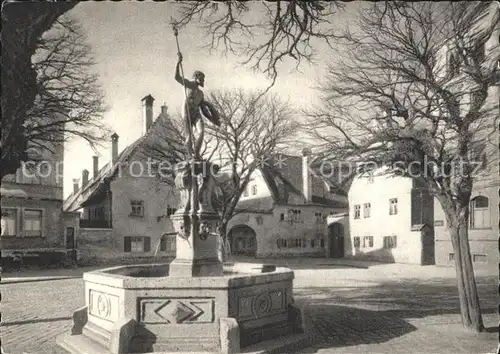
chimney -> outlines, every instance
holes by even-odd
[[[86,169],[85,168],[82,172],[82,188],[86,186],[88,184],[89,178],[89,171]]]
[[[163,115],[167,115],[168,108],[165,102],[161,107],[161,114]]]
[[[76,194],[78,191],[79,187],[78,183],[79,185],[79,179],[73,179],[73,194]]]
[[[311,160],[311,155],[312,153],[310,148],[304,148],[302,151],[302,169],[303,191],[303,195],[306,203],[312,202],[312,178],[311,174],[309,170],[309,164]]]
[[[153,106],[154,98],[150,95],[148,95],[141,100],[143,105],[143,117],[144,129],[143,133],[146,134],[152,124],[153,120]]]
[[[99,157],[97,156],[93,156],[93,178],[95,179],[97,177],[99,170]]]
[[[112,142],[111,157],[111,163],[114,164],[115,164],[118,158],[118,137],[119,139],[118,133],[117,135],[115,131],[111,137]]]

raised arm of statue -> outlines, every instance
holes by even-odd
[[[182,85],[189,89],[193,89],[197,87],[197,83],[184,78],[183,77],[181,73],[180,66],[182,62],[182,54],[178,52],[178,57],[179,57],[178,61],[176,65],[175,80]]]

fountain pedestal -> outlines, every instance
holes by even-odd
[[[214,212],[211,202],[211,195],[213,188],[213,175],[207,172],[201,176],[199,172],[200,164],[195,164],[194,174],[200,177],[195,184],[189,168],[177,171],[176,183],[182,196],[181,206],[172,218],[177,234],[177,252],[175,260],[169,264],[123,266],[85,273],[83,278],[85,283],[85,306],[73,313],[74,324],[71,334],[58,337],[58,344],[71,353],[87,354],[156,353],[281,353],[293,352],[309,344],[309,338],[305,332],[302,311],[293,304],[293,283],[294,273],[290,269],[258,264],[237,264],[224,268],[218,256],[219,238],[217,231],[218,215]]]
[[[215,211],[212,204],[212,195],[214,187],[214,165],[205,161],[188,164],[177,169],[175,183],[180,193],[181,200],[179,209],[171,218],[174,228],[177,233],[176,248],[176,257],[170,266],[169,276],[174,277],[205,276],[221,276],[223,271],[222,263],[218,256],[220,236],[217,232],[217,225],[219,216]],[[193,183],[193,177],[197,183]]]

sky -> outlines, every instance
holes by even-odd
[[[154,107],[154,118],[159,114],[161,105],[166,104],[169,108],[169,112],[174,113],[180,110],[184,96],[183,88],[173,79],[177,57],[177,47],[170,23],[171,16],[176,17],[178,5],[174,2],[82,2],[66,14],[78,20],[85,31],[97,63],[94,70],[100,77],[108,109],[104,116],[104,123],[113,131],[119,135],[119,152],[142,135],[143,129],[141,99],[149,94],[155,98]],[[194,24],[178,32],[183,61],[185,76],[190,78],[194,70],[201,70],[206,74],[204,93],[209,94],[211,90],[238,87],[253,89],[265,89],[269,83],[266,77],[240,65],[237,57],[233,55],[223,56],[220,52],[210,54],[206,51],[201,51],[200,46],[206,43],[207,34]],[[300,68],[301,72],[296,72],[294,60],[286,60],[279,67],[279,77],[272,91],[287,99],[291,99],[297,107],[305,108],[319,101],[314,87],[325,72],[326,58],[335,53],[325,45],[318,45],[318,50],[322,54],[314,65],[303,62]],[[68,196],[72,191],[72,178],[81,178],[82,169],[88,169],[92,177],[92,157],[95,153],[86,142],[75,138],[65,145],[64,182],[64,195]],[[100,168],[110,160],[111,152],[110,143],[98,149]]]

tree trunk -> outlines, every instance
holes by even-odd
[[[449,227],[454,253],[456,271],[462,323],[465,328],[473,331],[480,332],[484,330],[483,320],[482,319],[477,289],[471,257],[468,236],[468,208],[457,209],[454,216],[449,219],[453,220]]]
[[[228,222],[229,221],[224,218],[222,218],[220,226],[219,231],[221,239],[221,247],[222,249],[221,254],[221,258],[222,262],[226,262],[229,255],[230,255],[230,251],[227,247],[228,242],[227,237],[227,226]]]
[[[25,120],[27,111],[32,107],[36,94],[36,73],[30,60],[36,50],[38,38],[53,25],[59,16],[77,5],[77,2],[9,2],[2,9],[2,32],[1,36],[3,49],[2,64],[2,109],[1,164],[2,168],[0,174],[1,179],[6,175],[15,173],[20,166],[20,162],[28,159],[26,152],[27,146],[23,124]]]

